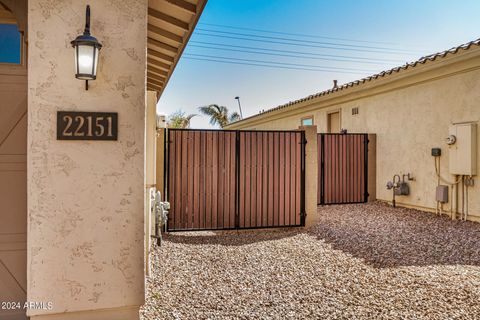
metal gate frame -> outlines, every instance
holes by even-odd
[[[318,152],[320,156],[318,161],[319,171],[318,187],[319,189],[319,199],[317,198],[318,205],[352,204],[359,203],[367,203],[369,195],[368,190],[368,142],[369,144],[368,134],[364,133],[318,133],[317,140]],[[361,172],[363,176],[363,194],[360,201],[348,201],[326,202],[325,198],[326,184],[326,173],[325,164],[326,148],[325,137],[327,136],[336,136],[353,137],[357,136],[362,138],[363,148],[362,152],[364,158],[359,160],[363,161],[363,172]],[[339,162],[345,163],[347,159],[343,159]],[[353,159],[354,163],[357,159]]]
[[[168,202],[170,198],[169,186],[170,180],[169,172],[171,163],[169,163],[170,155],[170,132],[175,131],[206,132],[230,132],[235,133],[235,192],[235,223],[234,227],[220,228],[205,228],[183,229],[172,229],[168,223],[167,228],[167,232],[186,231],[204,231],[227,230],[252,229],[282,228],[285,227],[301,227],[305,226],[305,219],[306,215],[305,206],[305,150],[306,140],[304,131],[296,130],[227,130],[205,129],[187,129],[167,128],[163,130],[165,135],[164,144],[164,191],[165,198]],[[240,226],[240,172],[241,168],[240,163],[240,133],[300,133],[300,207],[300,224],[278,225],[244,227]]]

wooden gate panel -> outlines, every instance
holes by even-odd
[[[230,181],[230,177],[235,171],[235,157],[231,155],[235,150],[235,132],[220,131],[168,130],[168,196],[171,206],[168,228],[172,230],[193,230],[234,228],[235,200],[235,184]]]
[[[168,231],[279,227],[304,225],[304,158],[305,154],[304,133],[299,131],[236,131],[169,129],[167,134],[166,149],[168,162],[165,168],[167,177],[165,194],[171,205],[168,224]]]
[[[368,198],[367,187],[367,170],[368,134],[319,134],[317,139],[318,155],[318,192],[317,194],[318,204],[333,204],[356,203],[366,202]]]
[[[304,137],[303,132],[295,132],[285,131],[267,132],[257,131],[249,132],[239,131],[240,147],[240,212],[240,228],[278,227],[302,225],[302,213],[304,209],[302,185],[304,181],[302,164],[304,160]]]

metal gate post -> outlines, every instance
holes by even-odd
[[[240,227],[240,133],[237,129],[235,132],[235,142],[236,140],[235,149],[235,229],[239,229]]]
[[[368,142],[369,144],[368,134],[364,134],[364,201],[365,203],[368,202],[369,193],[368,192]]]
[[[321,163],[321,179],[320,183],[321,193],[320,204],[323,205],[325,204],[325,169],[324,165],[325,153],[325,135],[320,133],[321,141],[320,159]]]
[[[301,226],[305,226],[306,213],[305,206],[305,165],[306,159],[305,146],[307,142],[306,139],[305,135],[305,131],[301,131],[301,191],[300,208]]]

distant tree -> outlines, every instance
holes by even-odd
[[[198,107],[201,113],[210,117],[210,124],[214,125],[218,125],[222,128],[226,127],[230,123],[240,120],[240,115],[236,112],[232,112],[230,115],[228,108],[224,106],[220,106],[215,104],[210,104],[212,105]]]
[[[193,117],[197,115],[195,114],[187,114],[180,110],[169,115],[167,123],[168,128],[189,128],[190,126],[190,122]]]

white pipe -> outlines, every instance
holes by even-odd
[[[450,197],[451,201],[450,206],[450,216],[453,221],[456,217],[456,212],[454,217],[453,204],[453,184],[450,189],[451,189],[450,192],[451,193]]]
[[[462,193],[461,195],[462,199],[461,216],[461,220],[463,220],[465,219],[464,214],[465,213],[464,209],[465,200],[464,202],[465,196],[465,188],[464,177],[462,174],[461,178],[462,186]]]
[[[464,221],[467,221],[468,217],[468,184],[466,182],[465,178],[467,178],[468,177],[464,176],[463,183],[465,191],[465,196],[463,200],[465,202],[465,206]]]

